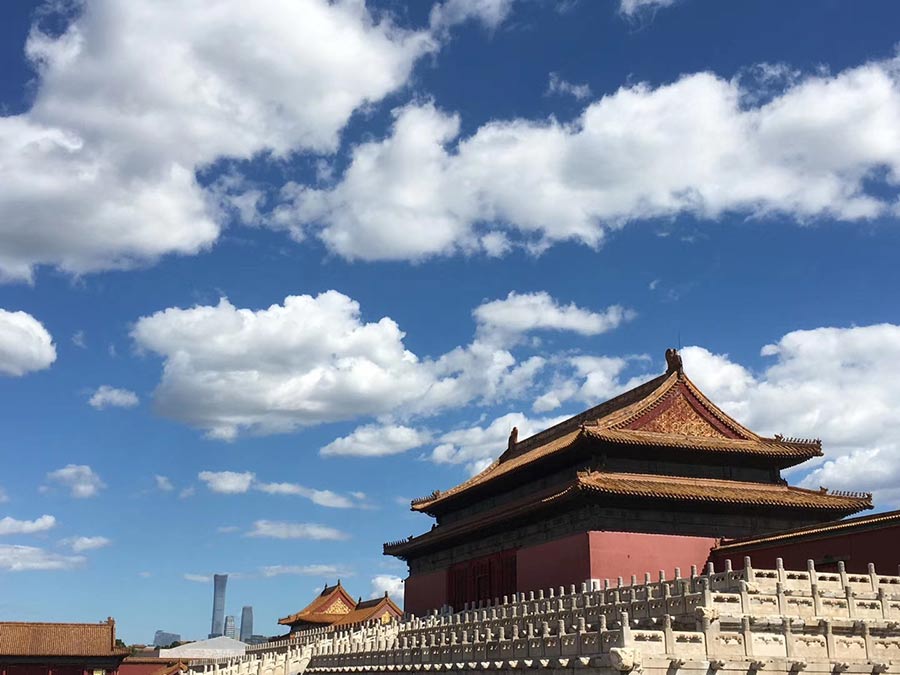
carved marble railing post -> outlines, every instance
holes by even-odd
[[[712,608],[713,606],[712,593],[710,589],[710,584],[708,578],[702,578],[701,581],[702,605],[704,607]]]
[[[832,627],[832,623],[829,617],[821,620],[820,625],[822,629],[826,644],[826,652],[829,659],[833,659],[836,658],[835,642]]]
[[[782,580],[781,581],[776,582],[776,594],[778,614],[783,616],[787,614],[787,604]]]
[[[866,659],[870,661],[875,657],[869,625],[867,621],[857,622],[855,627],[860,629],[864,642],[866,655]]]
[[[752,634],[749,617],[745,616],[741,620],[741,626],[742,640],[744,644],[744,651],[746,657],[753,657],[753,643]]]
[[[855,593],[853,591],[849,583],[845,588],[845,594],[847,606],[848,613],[848,617],[852,619],[856,617]]]
[[[676,654],[674,635],[672,624],[672,617],[668,614],[664,615],[662,624],[663,628],[664,644],[665,654],[672,655]]]
[[[879,587],[878,577],[876,573],[875,564],[870,562],[867,567],[868,573],[870,577],[872,589],[872,592],[876,592]]]
[[[628,613],[624,611],[620,613],[619,619],[620,625],[619,638],[616,646],[624,648],[633,646],[634,642]]]
[[[748,583],[744,580],[739,581],[739,591],[741,610],[742,614],[748,614],[750,611],[750,601],[748,591]]]
[[[750,583],[755,583],[755,576],[753,568],[752,569],[751,559],[749,556],[745,556],[743,560],[744,560],[744,566],[743,570],[744,574],[744,580]]]

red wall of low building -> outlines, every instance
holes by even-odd
[[[166,667],[178,663],[178,659],[164,658],[154,659],[149,657],[145,658],[138,657],[132,660],[126,658],[119,667],[118,675],[149,675]]]
[[[786,569],[806,569],[807,560],[812,559],[820,571],[831,571],[835,569],[837,561],[842,560],[848,572],[865,573],[869,562],[875,563],[876,571],[892,575],[897,574],[900,563],[900,525],[853,533],[837,534],[833,536],[782,543],[776,542],[757,548],[729,553],[713,551],[709,557],[718,569],[723,567],[726,559],[730,559],[735,569],[743,567],[744,556],[749,556],[755,568],[775,568],[775,559],[781,557]]]
[[[429,610],[439,608],[447,604],[448,600],[447,595],[448,590],[447,569],[408,577],[405,581],[404,604],[404,610],[409,613],[420,615],[424,614]]]
[[[517,578],[517,587],[520,592],[534,591],[573,584],[579,584],[590,577],[590,559],[589,532],[583,532],[546,543],[519,549],[516,554]]]
[[[6,665],[0,663],[0,671],[0,675],[92,675],[94,669],[90,667],[72,666],[52,664],[28,664]],[[117,671],[111,670],[105,670],[106,673],[112,674]],[[0,662],[4,659],[0,655]]]
[[[688,576],[692,564],[702,569],[710,554],[710,550],[718,542],[715,538],[604,531],[592,531],[587,533],[589,538],[590,568],[588,573],[583,579],[610,579],[613,584],[620,575],[627,583],[634,574],[642,582],[645,573],[650,572],[654,579],[658,578],[658,571],[663,570],[668,578],[674,578],[675,567],[680,568],[682,576]]]

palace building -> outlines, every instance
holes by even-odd
[[[338,581],[336,585],[324,587],[323,591],[305,608],[289,616],[279,619],[279,624],[289,626],[291,633],[308,631],[318,628],[352,626],[372,622],[386,622],[403,614],[400,608],[391,600],[386,591],[383,597],[364,601],[360,598],[355,601]]]
[[[412,510],[430,515],[437,521],[429,532],[384,545],[384,553],[406,560],[410,569],[405,592],[405,611],[416,613],[448,605],[459,611],[465,603],[485,601],[519,592],[625,576],[651,568],[669,571],[703,564],[721,538],[742,538],[832,521],[872,507],[870,494],[810,490],[788,485],[780,471],[822,455],[821,441],[757,435],[723,412],[698,389],[685,374],[676,350],[666,351],[667,373],[520,442],[514,428],[505,452],[485,470],[460,485],[412,502]]]

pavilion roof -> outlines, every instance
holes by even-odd
[[[83,623],[7,622],[0,622],[0,656],[64,656],[97,657],[125,656],[129,651],[115,646],[115,623],[111,618],[104,622],[87,624]]]
[[[574,480],[519,499],[502,507],[473,515],[454,523],[440,526],[420,536],[384,545],[385,554],[402,556],[495,527],[499,527],[571,499],[600,497],[613,500],[635,499],[674,503],[717,504],[733,504],[751,508],[799,510],[840,517],[873,507],[869,493],[831,493],[824,489],[810,490],[782,484],[762,483],[692,477],[599,471],[580,472]]]
[[[381,597],[365,601],[358,602],[355,609],[340,618],[334,625],[339,626],[352,625],[367,622],[379,616],[386,608],[392,617],[400,617],[403,613],[401,609],[390,599],[386,592],[385,595]]]
[[[548,458],[564,455],[580,444],[601,442],[620,445],[670,449],[674,452],[700,453],[737,458],[763,458],[783,468],[822,455],[821,441],[760,436],[733,419],[707,398],[678,366],[668,372],[616,397],[520,442],[511,437],[508,448],[496,461],[471,479],[446,491],[436,491],[430,495],[412,502],[412,510],[430,513],[440,512],[464,495],[486,488],[498,479],[509,476]]]
[[[345,615],[355,609],[357,603],[346,591],[339,580],[337,584],[330,586],[326,585],[321,593],[308,605],[303,609],[289,616],[279,619],[278,623],[282,625],[291,625],[299,623],[309,623],[323,625],[330,625],[335,623]]]

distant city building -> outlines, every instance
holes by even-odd
[[[224,635],[224,614],[226,587],[228,574],[216,574],[214,577],[214,598],[210,636],[208,637],[212,638]]]
[[[242,609],[240,631],[240,641],[244,642],[249,644],[253,634],[253,610],[252,606],[244,606]]]
[[[225,617],[224,632],[224,636],[234,639],[236,636],[235,619],[233,615],[229,615]]]
[[[152,645],[159,647],[166,647],[170,645],[174,642],[181,642],[181,635],[161,630],[156,630]]]

